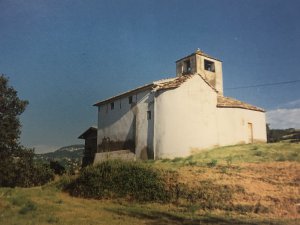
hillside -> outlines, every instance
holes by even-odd
[[[178,201],[170,203],[141,203],[127,199],[101,199],[103,200],[76,198],[72,197],[67,193],[61,191],[57,188],[69,182],[70,177],[63,177],[60,181],[41,187],[24,189],[20,188],[13,189],[5,188],[0,188],[0,224],[105,224],[176,224],[186,224],[190,225],[201,224],[227,225],[231,224],[240,225],[268,224],[279,225],[295,225],[300,223],[299,191],[300,179],[300,144],[292,143],[276,143],[272,144],[242,145],[217,148],[205,151],[195,152],[194,156],[169,160],[147,161],[147,165],[164,170],[168,169],[178,174],[178,180],[180,184],[185,184],[197,193],[202,194],[196,198],[207,198],[205,205],[216,204],[215,198],[221,193],[226,194],[232,194],[232,198],[228,204],[229,208],[224,205],[220,205],[215,208],[206,208],[191,195],[190,201]]]
[[[49,159],[59,160],[65,158],[76,160],[80,160],[81,159],[83,155],[84,145],[69,145],[71,146],[66,146],[59,149],[53,152],[46,153],[42,154],[39,154],[40,156],[44,158]]]
[[[291,128],[287,129],[270,129],[268,125],[267,126],[267,134],[268,142],[276,142],[280,141],[291,142],[295,142],[299,143],[300,141],[300,130],[298,129]]]
[[[67,168],[74,167],[79,167],[81,163],[82,157],[83,157],[84,145],[69,145],[71,146],[66,146],[59,149],[53,152],[46,153],[40,154],[36,154],[36,159],[43,162],[53,161],[57,161],[65,167]]]

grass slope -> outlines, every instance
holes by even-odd
[[[193,149],[194,155],[184,158],[176,158],[172,160],[167,159],[155,161],[156,165],[157,164],[161,163],[166,164],[170,163],[174,165],[202,165],[212,163],[212,160],[216,162],[213,164],[231,164],[248,163],[271,162],[289,161],[292,162],[300,162],[300,144],[290,143],[275,143],[271,144],[257,144],[239,145],[223,147],[216,148],[202,151],[198,151],[197,149]]]
[[[146,204],[140,204],[125,202],[121,202],[106,200],[101,201],[97,200],[73,198],[48,186],[43,188],[38,188],[22,189],[18,188],[14,189],[0,188],[0,224],[10,225],[14,224],[31,225],[41,225],[48,224],[69,225],[96,224],[111,225],[120,224],[124,225],[141,224],[185,224],[189,225],[198,224],[204,224],[227,225],[231,224],[242,225],[250,225],[259,224],[263,225],[272,224],[296,224],[297,220],[284,220],[267,218],[255,217],[247,215],[239,215],[231,213],[223,214],[217,213],[205,212],[201,215],[196,214],[192,208],[183,208],[172,205],[154,204],[156,203]]]
[[[155,167],[168,167],[178,172],[180,182],[184,183],[197,190],[204,183],[210,182],[214,184],[241,186],[240,191],[234,194],[235,209],[230,211],[222,210],[203,210],[197,202],[185,204],[177,203],[169,204],[147,203],[143,204],[122,199],[108,200],[99,200],[76,198],[70,196],[66,193],[61,192],[53,183],[42,187],[24,189],[20,188],[0,188],[0,224],[35,224],[39,225],[48,224],[113,224],[151,224],[209,224],[220,225],[239,224],[243,225],[266,224],[299,224],[300,212],[296,205],[300,203],[299,191],[300,171],[299,156],[300,148],[299,144],[280,143],[276,144],[246,145],[218,148],[197,153],[190,157],[171,160],[161,160],[149,163]]]

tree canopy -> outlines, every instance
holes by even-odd
[[[53,178],[53,173],[47,165],[39,165],[34,162],[34,150],[25,148],[20,144],[19,140],[21,132],[21,126],[19,117],[24,111],[29,101],[19,99],[16,90],[8,84],[8,78],[3,75],[0,75],[0,186],[6,186],[10,187],[19,186],[26,187],[44,184]]]
[[[12,87],[8,86],[8,78],[1,74],[0,79],[0,146],[1,152],[9,150],[11,151],[19,146],[19,138],[21,131],[20,132],[21,125],[19,120],[19,116],[23,113],[25,109],[28,104],[28,101],[19,99],[17,95],[17,91]]]

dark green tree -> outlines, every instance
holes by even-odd
[[[34,163],[34,150],[25,148],[20,144],[19,139],[21,132],[21,126],[19,117],[24,111],[29,101],[19,99],[16,90],[8,84],[8,78],[3,75],[0,75],[0,186],[6,186],[10,187],[19,186],[27,187],[42,184],[52,179],[53,175],[49,167],[44,165],[38,165]]]
[[[0,145],[1,153],[5,153],[12,154],[17,147],[18,149],[19,143],[19,137],[21,132],[20,129],[21,127],[19,117],[24,111],[27,105],[28,105],[28,101],[20,100],[17,95],[17,91],[12,87],[8,86],[8,78],[1,74],[0,79]]]

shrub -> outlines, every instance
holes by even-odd
[[[74,176],[68,175],[69,174],[65,174],[61,176],[60,176],[59,180],[54,183],[55,187],[60,190],[67,190],[69,186],[73,183],[75,179]]]
[[[216,166],[218,161],[216,159],[212,159],[211,162],[210,162],[206,164],[210,167],[215,167]]]
[[[137,162],[113,161],[106,161],[93,167],[88,167],[83,170],[77,179],[70,183],[67,187],[71,195],[89,198],[100,198],[123,197],[140,201],[163,201],[161,202],[169,201],[171,197],[169,192],[167,191],[168,187],[163,175],[162,171],[153,168],[145,164]]]
[[[111,161],[107,161],[92,167],[92,166],[84,168],[79,176],[72,181],[71,177],[66,177],[61,180],[58,185],[68,191],[71,195],[80,197],[101,199],[104,198],[123,198],[140,201],[176,202],[191,205],[195,205],[202,209],[225,209],[232,206],[232,197],[235,192],[243,192],[243,187],[217,184],[209,180],[203,181],[197,186],[192,188],[185,184],[178,182],[178,174],[176,171],[162,170],[154,169],[151,165],[137,162]]]
[[[62,174],[66,173],[66,171],[65,167],[61,165],[58,161],[52,161],[54,160],[50,161],[50,167],[53,172],[58,175],[64,175]]]
[[[15,186],[24,187],[29,187],[33,186],[42,185],[48,182],[54,178],[54,173],[50,170],[49,165],[35,163],[33,159],[34,155],[33,150],[19,149],[18,155],[14,157],[11,156],[6,158],[5,162],[0,165],[1,168],[0,173],[0,186],[7,187],[17,187]]]

